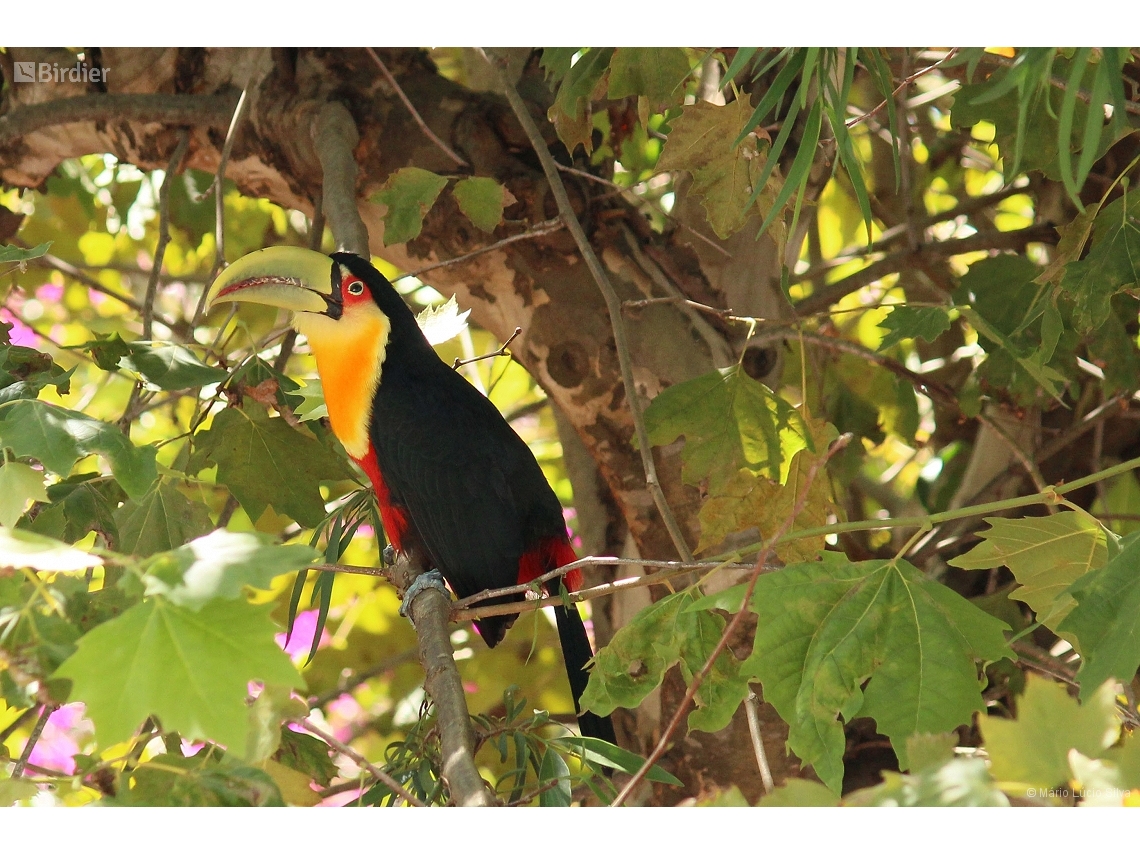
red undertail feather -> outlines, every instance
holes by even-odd
[[[408,521],[404,512],[391,504],[390,495],[379,468],[374,448],[370,444],[367,455],[363,458],[353,458],[364,471],[371,481],[375,491],[386,535],[389,541],[396,550],[400,552],[402,538],[408,527]]]
[[[540,540],[538,546],[522,555],[519,560],[518,577],[518,584],[526,584],[552,570],[573,562],[578,558],[574,550],[565,537],[547,536]],[[580,570],[575,569],[565,575],[564,582],[566,589],[572,592],[580,589],[582,581]]]

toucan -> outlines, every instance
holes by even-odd
[[[567,535],[562,509],[533,454],[490,401],[437,355],[419,328],[415,316],[391,283],[366,259],[344,251],[330,255],[295,247],[273,247],[252,252],[228,267],[210,286],[209,302],[253,302],[292,310],[295,329],[307,339],[321,378],[331,429],[372,483],[390,545],[427,569],[438,570],[458,598],[527,582],[578,559]],[[611,718],[581,711],[580,698],[587,684],[591,646],[576,606],[554,605],[557,627],[581,734],[616,743]],[[514,614],[481,618],[474,622],[485,643],[494,648],[514,621]],[[571,592],[580,586],[580,572],[573,570],[562,578]],[[522,599],[517,594],[490,602]],[[554,595],[558,580],[547,585]]]

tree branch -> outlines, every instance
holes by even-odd
[[[493,60],[484,53],[501,90],[510,104],[540,162],[558,206],[561,217],[574,239],[606,302],[627,401],[631,411],[647,485],[678,554],[686,561],[691,561],[693,556],[678,522],[668,504],[658,478],[634,376],[619,298],[577,219],[554,160],[518,91],[505,78],[497,60]]]
[[[215,95],[175,94],[115,94],[95,94],[48,101],[38,104],[19,107],[0,117],[0,145],[48,127],[86,121],[120,121],[153,122],[171,125],[225,127],[232,116],[237,98],[237,94]]]
[[[424,807],[424,803],[409,792],[392,777],[374,765],[358,752],[332,735],[325,732],[306,719],[299,722],[300,726],[308,732],[324,741],[336,751],[348,757],[365,769],[378,781],[382,783],[413,806]]]
[[[356,184],[358,168],[353,152],[359,140],[358,131],[350,113],[344,105],[337,102],[328,102],[322,106],[313,123],[311,130],[312,141],[323,171],[322,191],[324,214],[333,233],[339,249],[354,253],[365,259],[370,257],[368,233],[357,207]]]
[[[807,297],[795,305],[795,313],[801,317],[823,311],[846,296],[888,275],[930,260],[943,259],[964,253],[989,250],[1022,250],[1029,243],[1035,242],[1055,244],[1058,238],[1055,228],[1045,223],[1023,229],[1005,232],[982,232],[962,238],[922,244],[912,250],[906,250],[887,256]]]

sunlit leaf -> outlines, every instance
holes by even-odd
[[[251,405],[244,409],[231,407],[216,415],[210,429],[196,435],[197,448],[191,464],[199,468],[217,464],[217,481],[231,490],[251,519],[258,519],[268,505],[308,527],[318,525],[325,516],[324,503],[319,490],[319,482],[340,480],[352,477],[343,459],[311,436],[289,426],[282,418],[273,418],[261,407]]]
[[[48,502],[48,497],[42,472],[17,461],[9,461],[0,467],[0,526],[12,527],[23,514],[31,501]]]
[[[125,780],[114,800],[116,804],[134,807],[221,807],[286,806],[281,793],[271,776],[261,769],[216,761],[208,750],[189,757],[165,754],[138,766],[129,772],[130,786]]]
[[[1060,787],[1069,780],[1070,772],[1068,760],[1069,750],[1075,749],[1089,758],[1100,757],[1120,736],[1120,724],[1116,714],[1114,687],[1109,683],[1102,685],[1082,704],[1070,697],[1064,686],[1029,673],[1024,694],[1017,701],[1017,721],[982,716],[978,722],[991,763],[993,776],[1005,785],[1045,788]]]
[[[25,568],[48,572],[62,572],[83,570],[103,565],[103,560],[97,556],[47,537],[19,529],[0,527],[0,567]]]
[[[390,175],[380,191],[375,194],[372,199],[388,207],[383,219],[385,227],[383,238],[386,246],[401,244],[418,237],[422,229],[423,220],[447,182],[446,178],[417,167],[403,167]]]
[[[1048,627],[1055,629],[1077,603],[1066,591],[1072,583],[1087,573],[1104,565],[1108,558],[1104,531],[1087,514],[1064,512],[1049,516],[1018,519],[986,518],[991,528],[979,533],[983,541],[967,553],[948,560],[950,565],[968,570],[987,569],[1004,565],[1012,571],[1020,586],[1009,596],[1027,603]]]
[[[460,312],[454,294],[443,304],[436,307],[430,306],[421,311],[417,316],[417,323],[430,344],[436,346],[452,339],[461,334],[467,328],[470,309]]]
[[[459,180],[452,191],[461,211],[475,225],[484,232],[492,232],[503,221],[503,210],[517,201],[507,188],[493,179],[485,177],[473,177]]]
[[[945,309],[938,307],[926,307],[899,305],[893,307],[888,315],[879,323],[879,327],[887,331],[879,345],[878,350],[882,351],[906,339],[922,338],[929,342],[933,342],[944,332],[950,328],[950,321]]]
[[[765,698],[790,725],[788,746],[836,793],[840,788],[845,740],[841,722],[865,715],[875,719],[879,732],[889,737],[904,769],[907,765],[905,740],[913,734],[948,731],[970,720],[973,713],[983,708],[977,660],[993,661],[1009,654],[1001,631],[1008,628],[944,586],[930,580],[905,560],[852,562],[842,555],[825,551],[822,561],[792,565],[759,577],[749,606],[759,617],[753,653],[742,665],[742,675],[761,679]]]
[[[158,597],[152,597],[81,636],[78,651],[57,670],[55,676],[72,680],[71,700],[83,701],[101,744],[109,746],[127,739],[149,714],[157,716],[165,727],[191,739],[211,739],[228,746],[244,747],[248,732],[247,684],[254,679],[298,688],[305,685],[288,657],[277,645],[273,637],[278,630],[269,617],[270,606],[255,606],[242,599],[211,601],[195,612]]]

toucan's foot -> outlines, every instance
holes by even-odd
[[[413,601],[418,594],[429,587],[433,587],[443,591],[450,601],[450,595],[441,573],[436,569],[431,569],[416,577],[406,592],[399,610],[399,614],[410,619],[409,610]]]
[[[382,552],[382,562],[384,566],[391,566],[395,564],[397,556],[397,551],[393,545],[389,543],[384,548]]]

